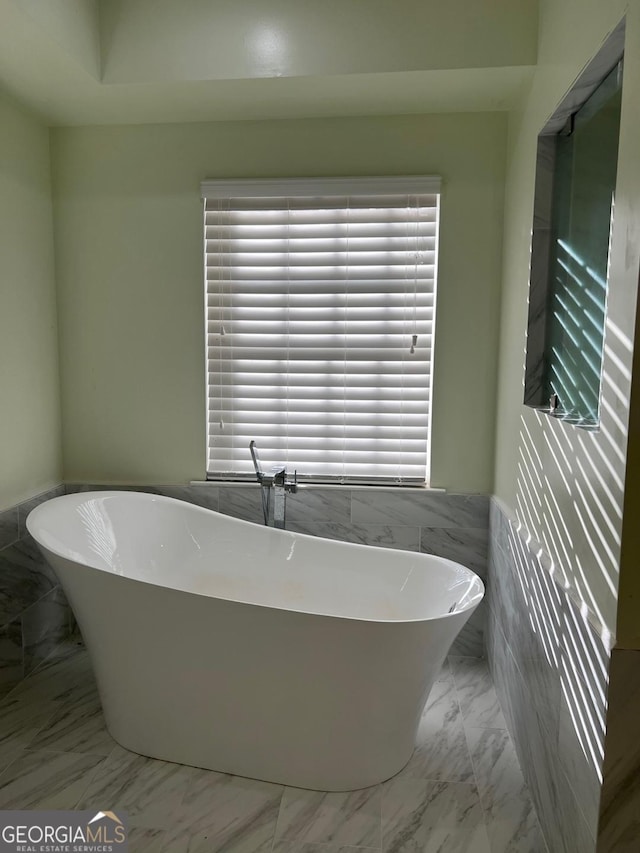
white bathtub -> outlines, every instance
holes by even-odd
[[[28,528],[59,577],[77,619],[94,666],[108,729],[119,744],[142,755],[290,785],[327,791],[356,789],[378,783],[399,771],[411,756],[419,717],[451,643],[482,598],[485,587],[475,574],[456,563],[432,556],[332,541],[263,527],[169,498],[130,492],[95,492],[56,497],[33,510],[26,521]]]

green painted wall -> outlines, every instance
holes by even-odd
[[[189,0],[188,4],[155,0],[110,0],[102,4],[100,17],[105,81],[109,83],[191,80],[297,77],[410,71],[424,69],[477,69],[528,65],[536,62],[537,0],[403,0],[349,0],[305,0],[245,0],[241,4],[232,0]],[[67,41],[76,45],[68,26],[62,30]],[[32,5],[39,0],[27,0]]]
[[[0,91],[0,510],[61,482],[61,459],[56,307],[55,298],[48,130],[22,107]]]
[[[628,11],[620,143],[614,226],[612,234],[602,399],[602,422],[600,431],[590,433],[523,407],[523,369],[526,335],[529,258],[537,135],[585,64],[595,55],[606,36],[625,15],[625,0],[544,0],[541,4],[539,62],[531,89],[520,110],[510,116],[507,168],[498,399],[497,410],[495,494],[512,509],[552,557],[557,578],[590,608],[593,620],[621,638],[617,614],[620,571],[624,556],[622,522],[627,462],[629,403],[640,246],[640,113],[636,107],[640,98],[640,6],[632,3]],[[626,577],[636,577],[640,546],[628,555],[636,564]],[[637,515],[630,523],[637,528]]]
[[[432,484],[459,491],[490,492],[492,488],[499,289],[506,131],[504,114],[475,114],[52,129],[56,255],[59,304],[65,476],[68,481],[167,483],[203,479],[205,463],[203,289],[200,183],[203,178],[438,173],[444,180],[434,384]]]

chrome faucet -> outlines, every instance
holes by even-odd
[[[286,522],[286,492],[296,493],[297,489],[297,471],[295,471],[293,481],[288,478],[286,467],[280,466],[274,466],[270,474],[266,474],[261,467],[257,452],[256,443],[252,440],[249,446],[257,479],[260,484],[263,515],[265,525],[283,529]],[[273,488],[273,513],[271,516],[271,492]]]

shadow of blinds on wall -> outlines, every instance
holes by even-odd
[[[437,262],[440,178],[411,176],[407,177],[208,181],[201,184],[204,202],[207,370],[207,479],[254,479],[248,443],[255,438],[265,467],[285,465],[302,479],[318,482],[360,482],[423,483],[428,481],[431,385]]]

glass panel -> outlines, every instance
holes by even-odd
[[[557,137],[554,177],[548,316],[544,359],[545,365],[544,384],[546,399],[557,394],[558,404],[555,414],[583,426],[598,425],[610,235],[616,178],[621,99],[621,64],[619,64],[571,119],[566,130]]]

